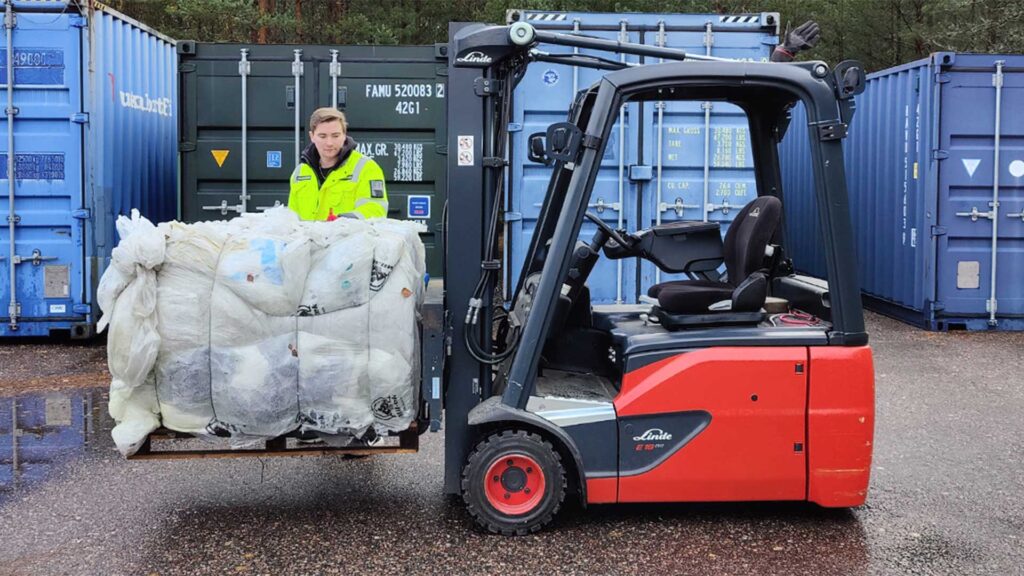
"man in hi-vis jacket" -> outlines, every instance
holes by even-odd
[[[347,122],[344,114],[333,108],[318,108],[312,115],[309,122],[311,144],[301,153],[301,162],[291,175],[288,206],[304,220],[332,220],[339,217],[346,217],[362,219],[387,217],[388,203],[383,172],[377,163],[357,150],[355,141],[347,135]]]

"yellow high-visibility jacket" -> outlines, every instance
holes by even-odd
[[[288,206],[304,220],[326,220],[332,215],[338,217],[345,215],[354,216],[361,219],[387,217],[388,203],[383,171],[375,161],[352,149],[343,163],[328,174],[321,183],[319,169],[319,157],[308,153],[307,147],[307,153],[303,153],[302,160],[291,176]]]

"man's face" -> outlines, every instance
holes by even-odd
[[[335,158],[339,153],[345,141],[346,135],[340,121],[335,120],[318,124],[310,134],[311,139],[317,149],[321,159],[326,160]]]

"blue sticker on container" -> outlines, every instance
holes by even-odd
[[[553,69],[547,69],[542,76],[542,80],[545,85],[549,86],[553,86],[558,83],[560,78],[558,73]]]
[[[15,85],[41,85],[60,86],[64,85],[64,51],[59,49],[27,48],[22,48],[14,50],[14,79]],[[0,79],[6,79],[8,58],[6,49],[0,49]]]
[[[61,153],[15,153],[15,172],[16,180],[43,180],[47,181],[60,180],[65,180],[65,155]],[[0,179],[8,179],[7,153],[0,153]]]
[[[282,167],[282,151],[267,151],[266,156],[266,167],[278,169]]]
[[[411,219],[429,219],[431,215],[431,197],[424,195],[410,195],[407,199],[407,217]]]

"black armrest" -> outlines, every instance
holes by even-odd
[[[719,224],[715,222],[676,222],[657,226],[640,234],[643,257],[651,261],[663,271],[672,273],[687,272],[709,272],[717,269],[723,263],[723,244]]]

